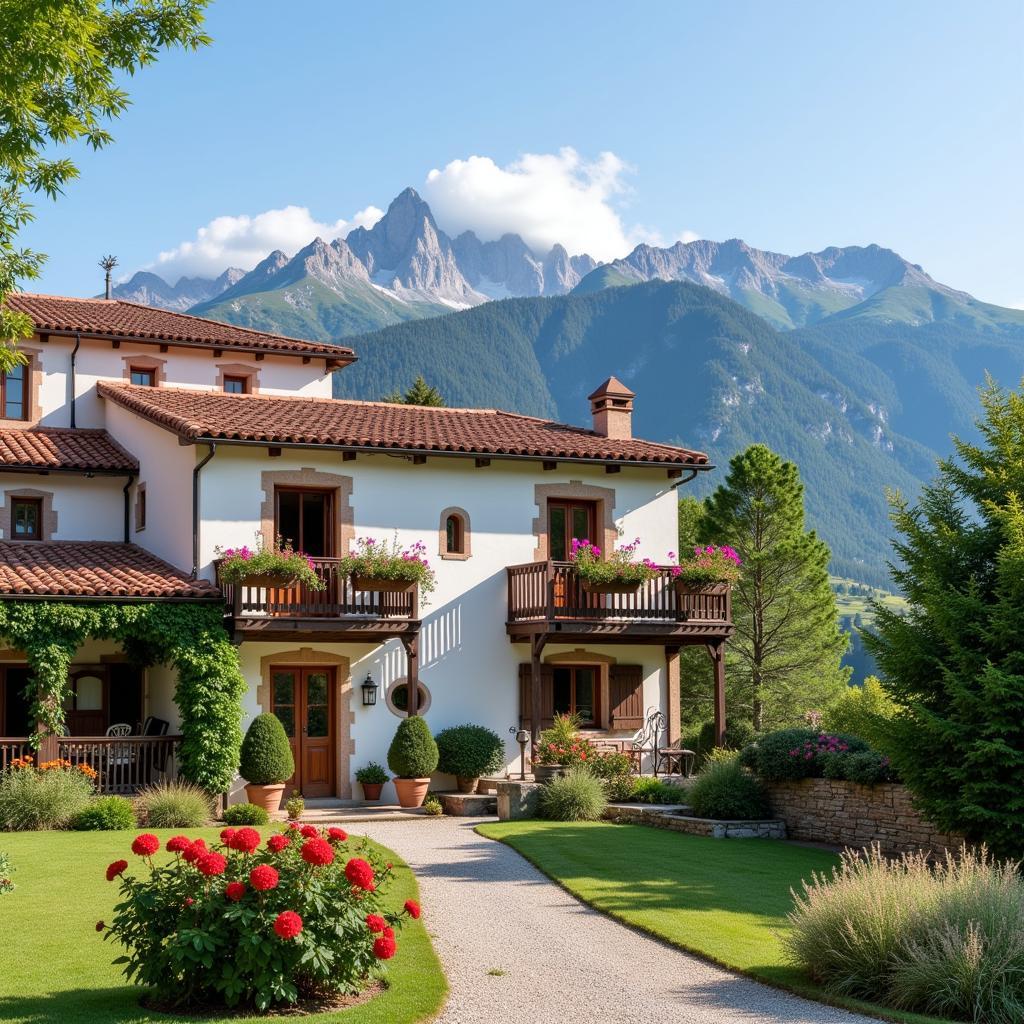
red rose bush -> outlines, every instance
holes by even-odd
[[[153,989],[154,1004],[182,1009],[222,1005],[260,1010],[357,993],[384,972],[384,962],[397,954],[396,932],[407,919],[420,917],[419,904],[408,900],[400,913],[384,907],[384,895],[393,876],[392,864],[382,864],[365,841],[352,850],[343,831],[306,826],[301,832],[275,833],[265,842],[255,829],[224,830],[219,845],[175,835],[161,852],[158,837],[144,833],[131,842],[132,862],[117,860],[106,869],[107,881],[119,882],[121,895],[110,924],[96,926],[127,949],[118,960],[130,980]]]

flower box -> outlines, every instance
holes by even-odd
[[[582,580],[582,587],[585,592],[593,594],[635,594],[639,591],[641,584],[637,582],[595,582],[587,580]]]
[[[246,586],[252,588],[270,588],[285,589],[293,587],[297,581],[297,577],[271,572],[265,572],[251,575],[244,578],[241,582]]]
[[[701,594],[722,595],[727,593],[732,585],[727,582],[697,583],[688,583],[681,579],[676,579],[675,584],[676,590],[680,595],[689,594]]]
[[[355,590],[385,593],[411,593],[417,586],[416,581],[396,579],[387,579],[369,576],[354,575],[352,577],[352,585]]]

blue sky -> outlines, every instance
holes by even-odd
[[[1023,307],[1024,66],[1020,58],[1024,6],[1017,0],[976,3],[638,3],[573,2],[344,4],[311,0],[218,0],[208,12],[213,45],[198,54],[172,54],[128,83],[134,105],[114,126],[115,144],[98,154],[77,153],[82,176],[55,205],[39,199],[37,221],[23,239],[51,256],[38,290],[87,295],[100,289],[99,255],[113,251],[127,273],[172,252],[160,272],[208,271],[222,258],[251,254],[270,238],[296,249],[308,227],[344,231],[360,211],[383,207],[407,184],[425,192],[445,229],[473,226],[483,234],[518,227],[539,247],[555,236],[612,254],[640,239],[741,237],[753,245],[794,254],[834,244],[889,245],[942,281],[990,301]],[[215,218],[226,218],[203,246],[179,249]],[[307,209],[253,222],[241,219],[292,206]]]

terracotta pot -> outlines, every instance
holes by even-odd
[[[570,769],[568,765],[558,764],[533,764],[532,769],[534,780],[539,783],[547,783],[554,779],[567,775]]]
[[[422,805],[428,791],[431,779],[429,777],[410,779],[397,778],[393,779],[400,806],[404,808],[416,808]]]
[[[375,801],[380,799],[383,787],[383,783],[361,783],[365,801]]]
[[[261,785],[246,783],[245,789],[248,802],[265,809],[270,813],[279,812],[286,787],[284,783],[279,784]]]
[[[368,591],[386,593],[408,593],[413,591],[417,584],[413,581],[390,579],[384,579],[372,577],[352,575],[352,587],[358,591]]]
[[[464,794],[471,794],[475,792],[479,781],[479,777],[469,777],[457,776],[456,779],[458,791]]]
[[[640,583],[629,583],[619,582],[597,583],[584,580],[582,583],[582,587],[585,592],[596,594],[634,594],[638,592],[640,588]]]

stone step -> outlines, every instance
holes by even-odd
[[[455,792],[440,792],[436,794],[440,801],[446,815],[455,816],[486,817],[497,815],[497,795],[476,793],[472,794],[466,794]]]
[[[507,778],[505,776],[493,777],[484,777],[479,780],[477,790],[478,794],[496,794],[498,784],[507,781],[518,781],[533,782],[533,775],[529,773],[526,774],[525,779],[521,780],[518,773],[514,773],[513,775]]]

